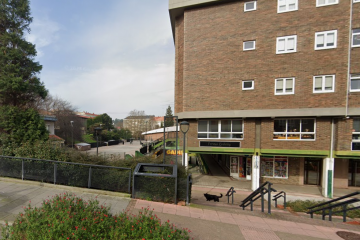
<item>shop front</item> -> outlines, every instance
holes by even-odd
[[[356,187],[360,187],[360,160],[356,159],[351,159],[349,160],[348,177],[348,186]]]
[[[230,156],[230,176],[237,179],[242,179],[251,180],[251,171],[252,159],[251,157],[235,156]]]

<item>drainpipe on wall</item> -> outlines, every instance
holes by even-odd
[[[352,33],[352,24],[353,6],[353,0],[351,0],[350,3],[350,8],[349,27],[349,35],[348,54],[348,62],[347,77],[347,81],[346,98],[346,102],[345,117],[349,118],[348,117],[349,100],[349,96],[350,86],[349,88],[350,82],[350,75],[351,65],[350,67],[351,61],[351,51]]]

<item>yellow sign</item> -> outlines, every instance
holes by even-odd
[[[166,155],[176,155],[176,150],[167,150],[166,153]],[[177,155],[182,155],[183,153],[183,151],[182,150],[178,150],[177,153]]]

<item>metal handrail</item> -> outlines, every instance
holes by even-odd
[[[273,201],[275,201],[275,206],[277,209],[277,202],[278,198],[279,198],[283,197],[284,199],[284,209],[286,209],[286,192],[282,191],[280,192],[274,196]]]
[[[253,211],[253,204],[257,199],[261,198],[261,209],[263,213],[264,211],[264,196],[267,192],[268,194],[268,214],[271,214],[271,192],[275,192],[277,191],[270,186],[273,185],[273,184],[267,181],[268,182],[263,183],[259,188],[252,192],[249,196],[245,198],[239,206],[243,208],[243,210],[249,205],[251,205],[251,211]]]
[[[235,192],[234,187],[230,187],[230,188],[226,194],[225,196],[229,197],[228,198],[228,205],[229,203],[229,199],[231,195],[232,198],[232,206],[234,202],[234,193],[236,193],[236,190]]]
[[[360,199],[356,198],[349,199],[345,201],[339,201],[341,200],[360,194],[359,190],[357,191],[332,200],[309,207],[308,210],[307,214],[309,214],[312,219],[315,212],[322,211],[322,220],[325,220],[326,215],[329,215],[329,221],[332,221],[332,216],[333,214],[342,212],[343,214],[343,222],[346,222],[346,214],[347,212],[352,210],[359,209],[360,207],[360,206],[353,207],[351,208],[347,208],[348,205],[353,203],[360,202]],[[333,208],[337,208],[335,207],[342,207],[342,210],[337,211],[333,212]],[[330,211],[327,213],[324,211],[326,210]],[[332,204],[334,202],[338,203]]]

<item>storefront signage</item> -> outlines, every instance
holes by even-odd
[[[236,148],[240,148],[240,142],[223,142],[207,141],[200,141],[200,147],[221,147]]]
[[[166,150],[166,155],[176,155],[176,150]],[[177,155],[182,155],[183,153],[183,151],[182,150],[178,150],[177,153]]]

